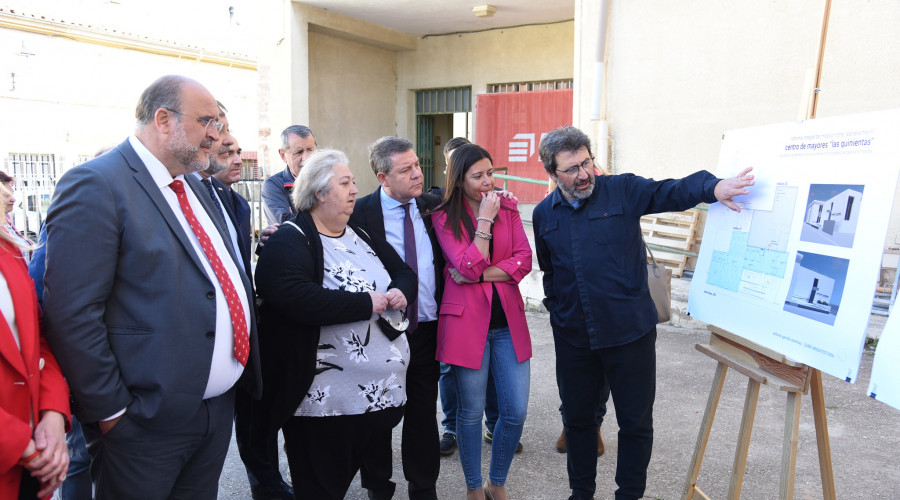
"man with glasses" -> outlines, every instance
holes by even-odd
[[[571,499],[588,499],[594,496],[598,450],[596,412],[604,379],[608,382],[616,410],[619,433],[615,499],[638,499],[643,496],[653,437],[652,416],[656,378],[655,349],[657,314],[647,286],[646,260],[639,221],[643,214],[684,210],[702,202],[720,201],[727,207],[740,211],[733,197],[750,193],[745,188],[754,184],[748,168],[737,177],[721,180],[702,170],[684,178],[655,181],[630,174],[614,175],[594,175],[589,137],[572,126],[552,130],[542,138],[538,152],[547,173],[559,186],[535,207],[533,217],[536,253],[543,274],[544,304],[550,313],[556,354],[556,373],[562,408]]]
[[[147,499],[186,498],[214,500],[232,434],[235,386],[241,384],[256,398],[262,394],[252,289],[229,239],[227,229],[202,184],[191,173],[207,169],[222,127],[216,100],[199,82],[175,75],[159,78],[142,93],[136,111],[137,124],[134,133],[113,150],[63,174],[48,213],[44,305],[46,334],[68,380],[93,461],[91,471],[97,499]]]

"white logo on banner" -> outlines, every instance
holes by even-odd
[[[509,144],[509,162],[526,162],[529,157],[534,154],[535,138],[535,133],[519,133],[514,136],[512,141]]]
[[[527,162],[530,157],[534,155],[536,142],[535,141],[536,134],[532,133],[519,133],[514,136],[512,141],[509,142],[509,162]],[[541,133],[541,138],[542,140],[546,133]]]

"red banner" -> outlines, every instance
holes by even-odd
[[[561,126],[570,125],[572,120],[573,90],[561,90],[483,94],[477,95],[476,112],[476,143],[485,148],[492,156],[495,168],[508,168],[507,175],[547,181],[548,177],[538,156],[538,147],[543,134]],[[513,191],[520,203],[536,203],[544,198],[547,186],[517,181],[508,181],[508,188]],[[496,179],[495,184],[502,187],[503,180]]]

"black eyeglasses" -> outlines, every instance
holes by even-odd
[[[590,175],[592,174],[593,162],[594,157],[591,156],[578,165],[573,166],[564,170],[557,169],[557,171],[565,174],[568,176],[574,176],[578,175],[579,169],[584,169],[587,174]]]
[[[207,119],[196,117],[183,113],[179,111],[168,108],[162,108],[171,112],[187,117],[197,119],[201,123],[207,128],[211,125],[216,128],[217,132],[221,133],[224,127],[224,124],[219,122],[217,118],[211,119]]]

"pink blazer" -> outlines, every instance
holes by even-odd
[[[524,312],[524,303],[517,284],[532,270],[532,254],[515,201],[504,199],[493,228],[493,250],[491,262],[486,261],[473,242],[468,240],[463,231],[463,241],[456,240],[450,228],[446,226],[446,213],[438,211],[434,216],[434,228],[446,261],[444,272],[445,286],[439,312],[439,316],[436,358],[442,362],[479,370],[482,363],[491,311],[492,291],[490,282],[465,284],[457,284],[450,277],[449,268],[455,268],[468,279],[478,280],[486,268],[493,265],[507,272],[513,278],[506,282],[494,282],[509,325],[511,337],[518,361],[523,362],[532,356],[531,340]],[[475,217],[469,210],[469,214],[475,224]]]

